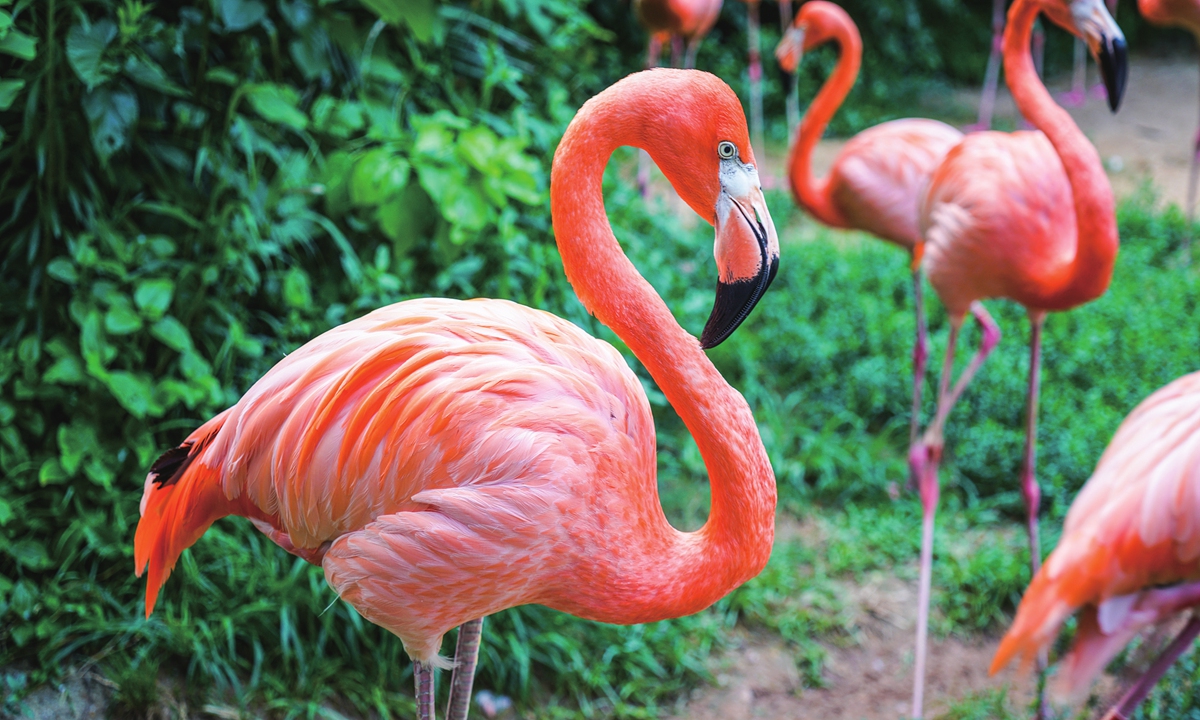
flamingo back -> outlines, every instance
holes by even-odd
[[[911,250],[921,241],[917,215],[918,201],[932,173],[940,164],[948,151],[962,141],[962,133],[947,124],[927,119],[902,119],[884,123],[861,132],[846,143],[830,170],[828,181],[831,199],[848,225],[866,231]]]
[[[965,136],[933,173],[920,204],[920,228],[925,241],[924,270],[949,312],[964,315],[973,301],[1005,296],[1031,309],[1062,309],[1043,306],[1042,300],[1070,281],[1077,234],[1071,189],[1061,160],[1044,134],[1039,131],[1010,133],[984,132]]]
[[[1200,0],[1138,0],[1138,9],[1145,19],[1157,25],[1182,27],[1200,37]]]
[[[1013,625],[1002,641],[992,666],[994,672],[1020,654],[1028,661],[1055,638],[1062,622],[1079,608],[1086,609],[1070,660],[1063,693],[1076,696],[1140,628],[1180,608],[1181,598],[1171,596],[1168,586],[1200,578],[1200,375],[1199,371],[1180,378],[1149,396],[1125,419],[1069,511],[1062,538],[1026,591]]]
[[[722,0],[634,0],[634,9],[640,23],[651,33],[677,34],[689,40],[694,37],[706,35],[719,17]]]

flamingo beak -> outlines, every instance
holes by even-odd
[[[790,81],[790,76],[796,72],[802,60],[804,51],[805,26],[793,26],[788,29],[776,47],[774,53],[786,81]]]
[[[1071,5],[1071,14],[1074,26],[1073,31],[1085,41],[1096,60],[1103,78],[1111,111],[1115,113],[1119,107],[1125,90],[1128,71],[1127,45],[1122,31],[1113,18],[1102,0],[1074,0]]]
[[[760,187],[756,168],[752,165],[744,165],[735,158],[722,163],[722,189],[718,199],[715,225],[716,237],[714,248],[719,274],[713,309],[700,337],[701,346],[706,350],[715,347],[728,338],[748,316],[769,287],[777,272],[779,256],[778,238]]]

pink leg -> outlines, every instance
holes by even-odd
[[[483,617],[463,624],[459,629],[455,655],[455,666],[452,672],[450,694],[447,709],[447,720],[467,720],[469,712],[474,677],[477,664],[483,621]]]
[[[1104,716],[1103,720],[1127,720],[1179,656],[1185,652],[1200,633],[1200,617],[1193,616],[1181,632],[1155,661],[1147,672],[1133,684],[1112,709]]]
[[[1041,359],[1041,342],[1045,316],[1045,311],[1030,311],[1031,332],[1030,353],[1030,371],[1027,402],[1026,445],[1021,478],[1022,495],[1025,503],[1030,550],[1031,578],[1036,576],[1041,566],[1040,541],[1038,518],[1040,503],[1040,488],[1037,482],[1035,470],[1036,464],[1037,425],[1040,389]],[[1035,716],[1036,720],[1041,720],[1047,716],[1044,675],[1049,660],[1044,650],[1038,657],[1039,689],[1038,707]]]
[[[801,119],[798,95],[798,86],[799,72],[790,74],[786,99],[785,103],[789,144]],[[781,35],[786,33],[792,24],[792,0],[779,0],[779,6]]]
[[[1082,40],[1075,38],[1074,43],[1074,59],[1071,90],[1058,96],[1060,103],[1068,107],[1082,107],[1086,102],[1086,69],[1087,63],[1086,56],[1087,50]]]
[[[998,86],[1002,45],[1002,38],[1005,21],[1004,0],[993,0],[993,9],[992,26],[993,32],[991,50],[988,61],[979,109],[978,119],[976,123],[965,128],[967,132],[990,130]]]
[[[923,401],[923,386],[927,369],[928,353],[927,328],[923,302],[923,289],[920,269],[913,271],[913,282],[916,318],[916,337],[913,352],[913,392],[910,423],[910,448],[916,445],[920,426],[920,418]],[[910,472],[909,485],[915,489],[919,478]]]
[[[684,42],[682,36],[678,35],[671,35],[671,42],[672,53],[671,60],[672,67],[677,68],[681,67],[682,63],[684,48]]]
[[[1198,179],[1200,181],[1200,131],[1199,129],[1194,143],[1193,154],[1189,174],[1189,179],[1186,202],[1186,214],[1189,227],[1182,245],[1185,258],[1190,258],[1190,249],[1195,220],[1195,211]]]
[[[912,474],[918,478],[923,511],[922,541],[918,606],[917,639],[914,667],[913,718],[921,718],[923,714],[923,694],[927,648],[928,617],[931,593],[934,522],[940,491],[938,472],[944,444],[943,428],[950,411],[983,362],[1000,341],[1000,330],[985,308],[976,301],[970,308],[970,312],[981,327],[982,335],[979,348],[971,362],[951,388],[950,381],[958,336],[965,316],[952,317],[950,333],[941,377],[939,381],[939,394],[935,419],[922,438],[910,451],[909,461]]]
[[[434,669],[431,665],[427,665],[418,661],[413,661],[414,680],[416,687],[416,697],[418,720],[435,720]]]
[[[699,46],[702,39],[699,35],[691,39],[688,43],[684,59],[684,69],[695,69],[696,58]]]
[[[765,161],[764,130],[761,83],[762,69],[760,50],[759,0],[753,0],[747,3],[748,20],[749,65],[751,125],[752,145],[757,160],[761,168]]]

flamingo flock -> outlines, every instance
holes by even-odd
[[[136,573],[146,575],[146,617],[181,553],[222,516],[244,516],[280,547],[323,569],[328,584],[364,617],[397,635],[412,660],[418,720],[435,719],[435,671],[452,669],[446,718],[467,719],[484,617],[529,602],[604,623],[643,623],[699,612],[763,570],[774,540],[776,481],[749,404],[722,377],[704,353],[729,338],[763,298],[778,269],[780,243],[764,198],[759,161],[763,156],[757,0],[749,0],[750,129],[739,99],[721,79],[693,69],[700,44],[721,13],[721,0],[634,0],[634,11],[649,33],[647,69],[617,82],[582,105],[553,156],[549,207],[565,274],[584,306],[619,337],[649,372],[696,440],[711,480],[711,514],[701,530],[680,533],[667,522],[657,496],[655,427],[642,383],[614,348],[550,313],[500,300],[414,299],[381,308],[316,337],[269,370],[236,404],[205,423],[148,468],[134,543]],[[861,229],[907,251],[916,310],[909,462],[923,510],[911,718],[923,717],[935,517],[948,416],[1001,337],[982,301],[1005,298],[1025,307],[1031,326],[1025,445],[1019,483],[1026,510],[1032,581],[992,664],[993,673],[1016,659],[1045,672],[1049,647],[1069,617],[1079,614],[1074,642],[1054,681],[1054,699],[1077,700],[1107,663],[1140,631],[1200,607],[1200,372],[1179,379],[1148,398],[1124,421],[1068,515],[1061,541],[1042,565],[1036,454],[1042,328],[1047,316],[1097,299],[1109,287],[1119,244],[1112,191],[1095,148],[1047,91],[1036,68],[1038,17],[1071,32],[1097,60],[1110,109],[1117,111],[1127,82],[1125,38],[1104,0],[1013,0],[1005,16],[1000,0],[979,125],[987,126],[1002,59],[1005,80],[1031,131],[965,133],[933,119],[899,119],[865,130],[847,142],[824,178],[814,179],[813,150],[857,79],[864,44],[852,18],[833,1],[808,0],[795,12],[782,0],[783,37],[774,53],[784,71],[795,75],[806,52],[832,42],[839,50],[838,63],[797,126],[786,165],[795,203],[827,227]],[[698,338],[686,331],[621,250],[607,219],[600,183],[611,154],[622,145],[642,149],[692,210],[715,228],[716,289],[712,311]],[[922,289],[926,279],[947,311],[950,331],[931,422],[920,426],[928,353]],[[1177,657],[1200,635],[1197,615],[1105,717],[1127,718]],[[1151,22],[1181,24],[1200,35],[1200,1],[1140,0],[1140,10]],[[979,344],[966,368],[953,379],[956,348],[968,316],[981,328]],[[443,637],[458,627],[454,658],[440,656]],[[667,41],[678,69],[654,68]]]

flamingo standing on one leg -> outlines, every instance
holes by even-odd
[[[1181,27],[1191,32],[1200,43],[1200,0],[1138,0],[1139,12],[1149,21],[1157,25]],[[1194,143],[1189,175],[1186,204],[1186,209],[1189,225],[1194,223],[1198,178],[1200,174],[1200,129]],[[1185,242],[1190,244],[1191,234],[1189,233]]]
[[[1082,608],[1074,641],[1056,681],[1059,696],[1077,700],[1114,656],[1141,630],[1200,605],[1200,464],[1200,375],[1199,371],[1178,379],[1148,397],[1125,419],[1068,512],[1061,540],[1025,593],[1012,626],[1003,639],[990,669],[993,674],[1019,655],[1029,659],[1045,652],[1068,617]],[[1178,638],[1105,717],[1111,720],[1127,719],[1170,665],[1200,633],[1200,618],[1193,609],[1192,618]]]
[[[992,31],[991,49],[985,73],[985,79],[982,91],[977,122],[964,128],[969,132],[981,131],[991,129],[996,97],[998,89],[1002,50],[1002,41],[1005,19],[1004,0],[993,0],[992,17]],[[1044,34],[1040,27],[1035,25],[1033,32],[1033,57],[1039,76],[1041,71],[1044,42]]]
[[[645,366],[694,435],[712,479],[712,511],[704,528],[687,534],[670,527],[657,500],[654,421],[641,383],[614,348],[553,315],[505,301],[410,300],[385,307],[313,339],[272,368],[237,404],[212,419],[154,464],[145,485],[135,543],[136,571],[148,570],[146,615],[177,558],[219,517],[243,515],[284,548],[323,567],[328,583],[363,616],[399,636],[414,665],[420,719],[433,720],[433,668],[450,666],[438,653],[445,632],[463,625],[450,702],[450,720],[467,715],[481,617],[516,605],[537,603],[604,623],[641,623],[696,613],[760,571],[770,555],[776,499],[774,476],[749,407],[701,351],[726,339],[762,297],[777,270],[778,242],[761,191],[740,101],[717,77],[694,71],[658,70],[631,75],[584,104],[556,150],[551,181],[551,212],[565,271],[584,305],[619,336]],[[612,151],[626,145],[647,149],[691,208],[716,226],[717,293],[714,309],[699,342],[678,325],[661,299],[625,257],[606,218],[600,180]]]
[[[803,53],[833,40],[841,48],[838,63],[805,115],[789,157],[789,180],[796,203],[828,227],[862,229],[908,250],[912,257],[913,283],[916,312],[916,337],[913,356],[914,375],[910,443],[916,443],[927,354],[927,347],[919,262],[923,240],[918,223],[918,200],[923,188],[948,151],[962,140],[963,134],[953,127],[934,120],[906,119],[887,122],[859,133],[844,145],[825,179],[813,180],[811,164],[813,151],[830,120],[853,86],[861,63],[862,39],[854,22],[840,6],[824,0],[812,0],[802,5],[792,28],[788,30],[774,52],[785,72],[795,73]]]
[[[1123,93],[1128,62],[1123,34],[1101,0],[1015,0],[1009,11],[1003,50],[1005,75],[1018,109],[1039,131],[1010,133],[985,132],[966,135],[934,172],[921,206],[920,223],[925,241],[922,267],[949,314],[950,332],[940,384],[935,418],[909,455],[924,509],[913,708],[914,717],[922,712],[934,522],[939,493],[938,468],[943,449],[945,421],[958,398],[999,339],[999,329],[979,301],[986,298],[1010,298],[1027,308],[1032,327],[1025,452],[1021,477],[1034,576],[1040,563],[1037,520],[1040,492],[1034,475],[1041,333],[1046,312],[1070,309],[1099,297],[1108,288],[1118,247],[1113,195],[1098,154],[1066,112],[1054,103],[1034,68],[1029,45],[1038,13],[1085,40],[1099,62],[1114,112]],[[972,313],[984,332],[978,352],[951,388],[955,344],[967,313]]]

